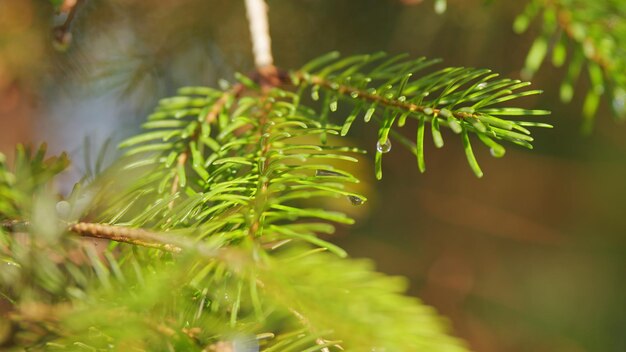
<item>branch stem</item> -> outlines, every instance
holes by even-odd
[[[434,116],[439,115],[441,109],[433,108],[408,102],[391,99],[386,98],[382,96],[370,93],[360,89],[346,85],[338,85],[319,76],[309,76],[303,73],[299,72],[295,75],[302,81],[306,81],[313,85],[316,85],[328,90],[332,90],[337,92],[342,95],[355,96],[359,99],[380,104],[378,105],[393,107],[413,112],[419,112],[424,113],[426,109],[431,109]],[[477,114],[466,112],[450,112],[458,119],[464,119],[477,118]]]
[[[264,68],[273,66],[273,59],[271,49],[271,39],[269,31],[268,16],[267,14],[268,8],[264,0],[247,0],[245,1],[251,37],[256,68],[260,70]]]
[[[140,246],[159,249],[170,252],[178,253],[182,251],[181,247],[171,243],[171,238],[141,229],[101,224],[80,222],[70,226],[69,230],[85,237],[99,238],[113,241],[127,243]]]

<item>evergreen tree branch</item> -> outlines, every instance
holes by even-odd
[[[493,140],[504,140],[529,148],[533,140],[527,127],[552,127],[542,123],[512,120],[507,116],[524,116],[549,115],[550,111],[509,107],[500,107],[499,104],[527,96],[541,94],[540,90],[519,90],[531,84],[520,80],[500,79],[489,70],[458,67],[452,67],[417,76],[419,72],[439,62],[422,58],[407,61],[403,55],[387,58],[384,53],[340,58],[338,53],[333,52],[313,60],[291,75],[294,84],[300,87],[299,94],[303,93],[305,88],[310,86],[312,99],[319,100],[320,90],[325,91],[320,120],[323,125],[327,125],[329,113],[338,110],[338,100],[349,101],[355,108],[344,121],[341,134],[346,136],[359,113],[364,112],[364,121],[368,122],[373,119],[380,122],[375,160],[376,178],[382,178],[382,155],[390,150],[390,136],[396,139],[416,155],[418,167],[421,172],[425,172],[424,139],[426,123],[430,123],[433,141],[438,149],[444,145],[439,126],[447,127],[461,136],[469,165],[479,178],[483,175],[474,155],[467,133],[475,134],[480,141],[492,150],[492,155],[499,157],[504,155],[504,147]],[[402,128],[408,119],[417,120],[418,127],[414,143],[395,131],[393,127]]]
[[[334,232],[333,223],[350,224],[354,221],[340,212],[309,207],[306,199],[322,197],[347,198],[356,206],[366,200],[348,187],[359,180],[344,170],[343,163],[358,161],[350,154],[362,152],[355,148],[333,145],[327,135],[338,135],[343,130],[301,103],[301,96],[278,88],[270,81],[277,76],[261,74],[257,81],[238,75],[239,84],[224,92],[204,87],[182,87],[176,97],[163,99],[143,127],[145,131],[121,143],[128,157],[96,184],[103,185],[90,209],[76,216],[96,222],[77,222],[69,228],[80,235],[130,243],[105,254],[106,262],[93,249],[85,248],[87,263],[81,270],[67,263],[49,279],[42,270],[40,292],[61,292],[73,302],[72,320],[85,312],[104,311],[101,301],[135,312],[143,311],[172,320],[172,332],[190,321],[216,321],[216,325],[241,332],[251,326],[264,330],[245,330],[257,333],[270,333],[278,338],[261,343],[265,351],[333,351],[342,348],[368,349],[383,346],[396,350],[465,351],[458,341],[446,337],[437,316],[419,302],[402,298],[403,286],[354,261],[339,259],[348,253],[320,236]],[[469,161],[473,158],[467,132],[481,134],[477,120],[500,126],[499,134],[514,136],[524,125],[492,116],[543,111],[484,107],[533,93],[513,93],[522,83],[510,80],[492,81],[484,70],[450,68],[411,82],[405,70],[430,62],[420,60],[409,64],[358,73],[361,68],[342,63],[348,72],[326,67],[319,72],[301,70],[300,82],[323,89],[328,109],[335,109],[338,98],[382,108],[382,114],[368,116],[381,121],[380,138],[398,138],[391,129],[395,117],[416,118],[421,135],[413,148],[421,148],[425,122],[459,128]],[[75,324],[68,320],[66,334],[57,341],[89,340],[89,331],[95,326],[109,333],[116,330],[105,321],[96,319]],[[198,332],[198,343],[192,350],[229,340],[223,327]],[[132,341],[166,341],[187,346],[193,342],[170,335],[155,340],[150,332],[140,332]],[[130,313],[125,318],[135,331],[145,331],[145,323]],[[74,282],[84,282],[85,270],[98,281],[81,287],[77,295]],[[102,294],[107,299],[83,300],[88,289]],[[365,76],[373,76],[383,88],[368,89]],[[12,257],[24,279],[30,274],[18,257]],[[368,311],[341,311],[355,303]],[[150,296],[148,288],[160,292],[139,303],[134,297]],[[152,288],[145,275],[153,276],[157,289]],[[173,302],[184,307],[171,311],[167,309]],[[384,327],[372,323],[370,316],[383,321]],[[153,248],[178,253],[164,256]],[[8,239],[10,251],[20,244]],[[320,251],[331,251],[335,256],[318,255]],[[60,256],[64,255],[70,243],[60,248]],[[80,197],[78,192],[70,196],[70,203]],[[180,288],[181,292],[166,292],[170,287]],[[138,261],[146,265],[146,272],[139,269]],[[481,105],[471,112],[467,104]],[[128,296],[115,296],[114,292],[128,292]],[[173,193],[169,185],[173,182],[178,185]],[[353,65],[362,63],[361,59],[351,59]],[[433,93],[427,101],[425,91]],[[34,223],[29,228],[42,228]]]

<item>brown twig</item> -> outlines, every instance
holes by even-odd
[[[119,226],[91,223],[80,222],[70,226],[69,230],[82,236],[91,237],[126,243],[152,248],[155,248],[170,252],[178,253],[182,251],[182,248],[172,243],[170,235],[168,237],[141,229],[131,228]]]
[[[63,24],[58,26],[53,29],[53,35],[55,40],[60,46],[67,47],[72,39],[71,27],[76,17],[77,12],[83,0],[78,0],[73,4],[74,5],[65,10],[69,12]]]
[[[245,252],[232,248],[216,248],[180,235],[153,232],[145,229],[93,223],[79,222],[69,226],[68,230],[85,237],[97,238],[152,248],[174,253],[195,253],[203,257],[220,260],[229,264],[233,270],[238,270],[245,265],[250,259]]]
[[[233,86],[229,91],[224,92],[220,98],[215,102],[205,117],[205,121],[208,123],[213,123],[217,118],[221,112],[224,108],[229,99],[239,97],[245,91],[245,87],[242,83],[238,83]]]
[[[362,100],[380,104],[380,105],[398,108],[413,112],[419,112],[424,113],[428,109],[432,110],[432,114],[439,115],[442,109],[433,108],[408,102],[390,99],[347,85],[338,85],[323,78],[318,76],[308,76],[303,73],[299,72],[295,75],[301,80],[306,81],[313,85],[316,85],[325,88],[329,90],[333,90],[343,95],[356,96]],[[458,119],[463,119],[478,118],[477,114],[466,112],[460,112],[449,112]]]
[[[180,173],[176,172],[173,179],[172,184],[170,195],[175,195],[178,190],[179,185],[180,181],[179,174]],[[184,167],[185,164],[188,158],[188,150],[184,150],[178,157],[177,162],[177,167]],[[173,209],[174,203],[174,199],[172,199],[169,204],[168,206],[170,210]]]

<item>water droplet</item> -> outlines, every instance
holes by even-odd
[[[498,158],[503,157],[505,153],[505,149],[503,148],[493,149],[495,148],[490,148],[490,154],[494,157]]]
[[[426,92],[422,93],[422,96],[425,97],[429,96],[430,92]]]
[[[350,93],[350,96],[355,99],[358,98],[359,94],[357,91],[354,91]]]
[[[352,195],[348,195],[347,197],[349,201],[350,201],[352,205],[357,206],[361,205],[364,203],[364,199],[360,197]]]
[[[319,177],[330,176],[344,176],[340,173],[328,170],[318,169],[316,172],[315,176]]]
[[[329,105],[330,110],[333,112],[337,111],[338,104],[337,100],[333,100],[335,101],[331,101]]]
[[[336,90],[340,89],[339,88],[339,84],[335,83],[332,83],[331,85],[331,89]]]
[[[314,86],[311,91],[311,96],[312,100],[317,101],[319,100],[319,88],[318,86]]]
[[[401,96],[396,99],[400,102],[402,102],[406,101],[406,96]]]
[[[436,0],[434,6],[435,12],[438,14],[442,14],[446,11],[447,5],[447,1],[445,0]]]
[[[392,147],[390,139],[387,138],[382,144],[381,141],[378,141],[376,147],[377,151],[381,152],[382,153],[387,153],[390,151]]]
[[[63,200],[56,203],[56,207],[57,215],[62,218],[65,219],[69,218],[71,213],[71,206],[69,202]]]
[[[487,85],[487,83],[483,83],[485,82],[478,84],[476,88],[480,90],[484,89]]]
[[[228,81],[224,79],[220,79],[218,82],[219,87],[223,90],[227,90],[231,88],[231,83]]]

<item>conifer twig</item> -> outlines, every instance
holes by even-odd
[[[83,0],[77,0],[70,6],[63,10],[69,12],[63,24],[58,26],[53,29],[53,35],[55,40],[58,44],[63,45],[69,45],[72,37],[71,32],[71,27],[76,17],[77,11]]]
[[[80,222],[70,226],[69,230],[83,236],[104,239],[152,248],[160,249],[165,251],[177,253],[182,251],[181,247],[171,243],[171,237],[167,237],[141,229],[110,225],[91,223]]]
[[[235,249],[213,247],[184,237],[180,235],[153,232],[145,229],[95,223],[79,222],[69,226],[68,230],[85,237],[97,238],[136,245],[145,247],[158,249],[174,253],[184,253],[194,252],[205,258],[217,259],[222,261],[227,262],[236,267],[245,264],[248,260],[247,256],[243,253]]]
[[[245,1],[253,49],[253,53],[255,60],[255,66],[259,69],[273,66],[273,59],[271,49],[271,38],[269,32],[268,18],[267,13],[268,9],[264,0],[247,0]]]
[[[329,90],[335,91],[342,95],[352,96],[357,96],[359,99],[377,103],[383,106],[394,107],[413,112],[425,112],[426,108],[433,110],[429,114],[439,115],[441,109],[424,106],[408,102],[401,101],[396,99],[389,99],[383,96],[371,93],[351,86],[339,84],[339,85],[322,77],[313,75],[307,75],[299,71],[296,75],[297,79],[308,81],[310,84],[319,86]],[[462,119],[477,118],[477,114],[461,111],[449,112],[458,119]]]

